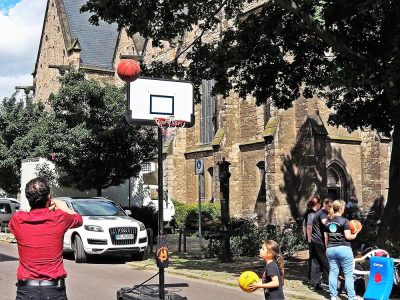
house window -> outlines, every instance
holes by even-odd
[[[4,204],[0,204],[0,212],[4,214],[11,214],[12,212],[10,204],[2,203]]]
[[[201,143],[206,144],[210,143],[214,137],[216,130],[216,97],[211,95],[212,89],[215,83],[215,80],[202,80],[201,91],[201,122],[200,120],[201,128]]]
[[[150,172],[152,171],[152,167],[151,163],[146,163],[142,164],[141,168],[142,172]]]

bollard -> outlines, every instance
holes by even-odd
[[[186,250],[186,227],[184,227],[183,230],[183,251],[184,253],[188,252]]]
[[[153,252],[153,230],[154,229],[150,228],[145,229],[147,230],[148,238],[148,245],[149,253],[152,254]]]
[[[210,236],[209,251],[209,256],[212,257],[212,243],[214,232],[216,231],[216,227],[214,226],[210,226]]]
[[[181,252],[181,248],[182,236],[182,228],[179,228],[179,232],[178,245],[178,252]]]

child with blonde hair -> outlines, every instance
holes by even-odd
[[[250,286],[251,289],[263,288],[264,290],[265,299],[272,299],[281,300],[285,299],[283,294],[284,272],[284,261],[282,256],[280,255],[279,246],[275,241],[271,240],[266,240],[263,244],[260,250],[260,257],[266,262],[266,266],[263,273],[262,277],[262,281]]]

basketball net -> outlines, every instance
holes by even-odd
[[[172,115],[171,117],[165,118],[154,118],[155,121],[157,125],[161,130],[164,138],[170,140],[171,140],[176,136],[180,129],[184,127],[186,123],[186,121],[180,120],[176,120]]]

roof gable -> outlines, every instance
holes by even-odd
[[[89,23],[90,13],[80,13],[80,9],[88,0],[62,0],[64,3],[65,14],[71,37],[70,45],[77,39],[79,42],[81,49],[80,58],[81,56],[81,66],[103,68],[112,70],[113,68],[114,55],[119,33],[117,24],[109,24],[102,21],[99,22],[99,26],[95,26]]]

